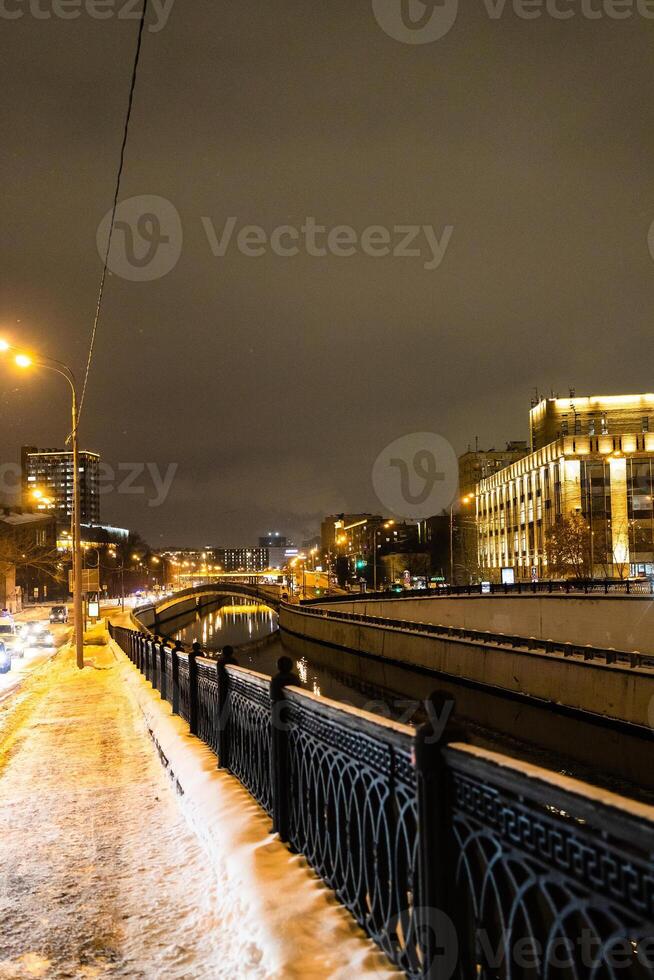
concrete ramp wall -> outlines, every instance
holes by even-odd
[[[408,621],[519,635],[645,653],[654,653],[654,596],[641,596],[535,595],[502,595],[435,597],[321,603],[325,608]]]

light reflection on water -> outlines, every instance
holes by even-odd
[[[207,652],[216,652],[226,645],[236,646],[263,638],[271,634],[277,627],[277,617],[273,610],[263,605],[253,604],[247,600],[240,600],[234,597],[229,602],[207,611],[199,618],[196,612],[182,616],[170,623],[166,634],[168,638],[188,644],[199,641]]]

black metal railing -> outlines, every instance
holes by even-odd
[[[414,980],[527,980],[645,980],[654,976],[654,810],[482,749],[443,743],[428,725],[416,730],[316,696],[295,687],[271,690],[269,677],[179,652],[125,628],[110,627],[111,636],[144,674],[148,652],[163,659],[164,696],[180,714],[184,703],[192,731],[216,751],[220,765],[235,775],[272,818],[279,835],[311,865],[394,964]]]
[[[227,667],[224,674],[226,690],[223,750],[220,755],[221,764],[236,776],[269,815],[273,816],[273,802],[271,760],[272,744],[272,712],[268,677],[249,670]]]
[[[600,579],[589,579],[585,580],[558,580],[522,581],[511,583],[478,583],[466,585],[452,585],[444,584],[424,589],[410,589],[358,592],[324,596],[303,600],[301,605],[307,605],[326,602],[333,603],[374,599],[399,600],[410,598],[479,595],[563,595],[583,594],[648,596],[654,594],[654,581],[649,579],[628,579],[622,580]]]
[[[288,707],[287,724],[289,799],[288,839],[294,849],[302,854],[384,952],[410,976],[420,976],[419,934],[414,912],[420,887],[417,818],[417,775],[412,759],[412,740],[404,729],[383,728],[361,714],[334,710],[333,705],[295,690],[287,692]]]

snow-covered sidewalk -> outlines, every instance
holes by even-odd
[[[112,644],[85,648],[86,670],[79,672],[69,649],[25,681],[20,696],[5,702],[0,713],[0,817],[3,878],[0,894],[0,978],[126,977],[150,980],[183,978],[286,977],[310,978],[394,975],[347,915],[301,861],[269,834],[269,822],[231,776],[218,772],[208,750],[189,735]],[[166,761],[164,768],[148,731],[149,726]]]
[[[197,838],[184,819],[144,727],[140,711],[124,684],[124,669],[109,646],[86,648],[86,659],[94,665],[78,672],[72,654],[65,649],[48,669],[29,679],[30,693],[4,711],[0,731],[0,818],[3,877],[0,904],[0,978],[48,977],[208,978],[234,976],[233,963],[241,962],[243,975],[264,977],[247,937],[227,933],[215,915],[218,907],[216,880]]]

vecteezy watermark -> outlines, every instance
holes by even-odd
[[[114,228],[107,263],[110,271],[124,279],[141,282],[162,278],[176,266],[182,252],[183,232],[180,216],[173,204],[165,198],[154,195],[139,195],[120,202],[116,211]],[[96,242],[100,257],[104,262],[110,232],[112,211],[108,210],[98,227]]]
[[[154,462],[120,462],[115,467],[109,463],[99,462],[98,492],[101,496],[110,494],[147,496],[147,506],[154,508],[161,506],[166,502],[178,470],[178,463],[169,463],[164,469]]]
[[[438,908],[422,907],[412,905],[395,913],[394,917],[386,923],[386,929],[396,937],[401,936],[407,948],[421,963],[420,976],[433,980],[451,980],[455,975],[459,959],[459,937],[453,920],[447,913]],[[387,966],[381,974],[374,970],[374,975],[387,975],[388,970]]]
[[[148,507],[156,508],[163,505],[169,496],[178,468],[178,463],[169,463],[165,467],[153,462],[120,462],[115,465],[102,461],[98,464],[97,495],[105,496],[110,494],[146,496]],[[16,498],[22,491],[22,472],[20,464],[12,463],[0,463],[0,494]],[[40,501],[49,496],[49,487],[39,487],[35,484],[33,489],[40,491]],[[39,505],[39,501],[30,499],[28,488],[26,503]],[[56,507],[57,499],[53,490],[52,502]]]
[[[533,21],[545,17],[559,21],[567,21],[577,18],[593,21],[604,19],[622,21],[637,17],[654,21],[654,0],[481,0],[481,4],[490,20],[499,20],[509,13],[523,21]],[[372,0],[373,13],[381,29],[394,40],[413,45],[432,43],[446,36],[454,26],[458,14],[459,0]]]
[[[143,0],[0,0],[0,19],[9,20],[18,20],[26,16],[39,20],[75,20],[83,16],[96,20],[140,20],[143,8]],[[152,15],[152,21],[146,25],[146,30],[151,33],[158,33],[166,26],[175,0],[150,0],[149,9]]]
[[[338,225],[330,228],[317,222],[315,217],[307,216],[299,227],[286,224],[277,226],[269,232],[259,225],[243,225],[236,231],[238,219],[233,216],[227,219],[219,235],[212,220],[208,216],[201,219],[212,253],[216,257],[224,257],[234,241],[239,252],[248,257],[259,258],[270,252],[279,257],[292,258],[302,253],[317,258],[331,256],[346,258],[361,253],[371,258],[380,258],[391,256],[398,258],[424,258],[423,267],[430,271],[439,268],[444,258],[454,230],[452,225],[445,226],[439,235],[432,225],[395,225],[391,228],[381,225],[368,226],[359,232],[352,225]]]
[[[432,43],[447,35],[454,25],[458,14],[458,0],[372,0],[373,12],[380,27],[392,38],[403,43],[414,45]]]
[[[370,225],[359,231],[350,225],[325,226],[309,215],[298,225],[281,224],[268,230],[259,225],[241,224],[236,216],[229,217],[219,226],[208,215],[200,218],[212,256],[223,259],[232,248],[247,258],[260,258],[268,254],[289,260],[301,254],[314,258],[346,258],[359,254],[375,259],[387,257],[421,260],[424,270],[437,270],[443,262],[454,232],[454,225],[445,225],[439,233],[431,224]],[[111,272],[127,280],[141,282],[158,280],[174,269],[181,255],[183,240],[182,222],[178,211],[170,201],[156,195],[140,195],[125,200],[118,205],[107,265]],[[98,253],[104,262],[111,222],[110,210],[99,224],[96,239]]]
[[[458,484],[458,461],[453,447],[443,436],[429,432],[419,432],[406,435],[394,441],[384,448],[375,461],[372,472],[373,487],[381,504],[395,515],[416,519],[421,519],[438,514],[450,507],[456,495]]]

